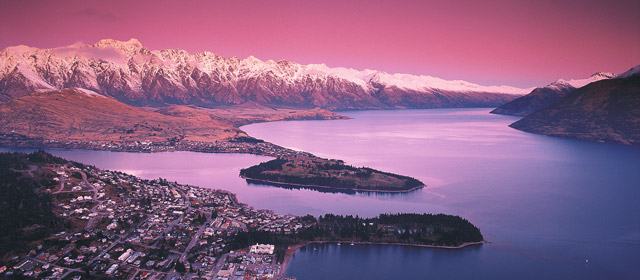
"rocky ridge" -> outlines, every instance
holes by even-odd
[[[360,71],[346,68],[331,68],[321,64],[304,65],[284,60],[276,61],[263,61],[251,56],[244,59],[226,58],[211,52],[191,53],[180,49],[148,50],[138,40],[121,41],[106,39],[91,45],[78,43],[70,46],[48,49],[41,49],[24,46],[8,47],[0,52],[0,102],[23,96],[37,89],[60,89],[73,87],[88,89],[130,105],[141,106],[161,106],[172,104],[210,107],[241,104],[246,102],[303,108],[346,109],[436,108],[449,107],[489,107],[503,104],[531,90],[504,86],[487,87],[463,81],[449,81],[433,77],[402,74],[392,74],[371,70]]]

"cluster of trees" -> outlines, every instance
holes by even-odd
[[[52,212],[53,206],[52,198],[49,193],[44,191],[48,186],[42,185],[51,183],[45,175],[39,174],[32,177],[18,171],[27,169],[30,164],[47,162],[62,163],[66,161],[41,151],[38,151],[28,155],[20,153],[0,153],[0,220],[2,224],[0,228],[0,257],[11,251],[22,251],[27,249],[27,242],[44,237],[54,229],[60,229],[63,225],[63,221]]]
[[[254,176],[260,176],[264,171],[283,170],[283,165],[289,161],[282,159],[274,159],[274,160],[263,162],[257,165],[241,170],[241,175],[249,177],[254,178]]]
[[[317,226],[310,229],[317,240],[346,240],[419,244],[427,244],[455,246],[468,242],[478,242],[484,240],[480,230],[468,221],[458,216],[439,214],[424,214],[405,213],[401,214],[383,214],[374,218],[361,218],[357,216],[347,216],[328,214],[320,217]]]
[[[276,254],[281,258],[288,246],[308,241],[336,241],[386,243],[395,243],[448,246],[457,246],[469,242],[479,242],[484,240],[480,230],[468,221],[458,216],[439,214],[425,214],[403,213],[401,214],[383,214],[373,218],[363,218],[356,216],[327,214],[318,218],[309,215],[301,218],[306,222],[313,223],[311,227],[294,234],[272,233],[260,231],[239,232],[230,243],[230,250],[247,247],[257,243],[276,244]]]
[[[206,215],[202,213],[198,213],[195,218],[195,222],[196,220],[200,225],[205,223],[207,220]]]

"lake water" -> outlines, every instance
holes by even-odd
[[[109,169],[120,170],[145,178],[163,177],[173,181],[229,190],[238,194],[239,200],[259,208],[267,208],[283,214],[315,214],[333,213],[372,216],[386,212],[425,212],[461,215],[479,227],[490,244],[457,250],[385,246],[311,245],[294,254],[286,275],[306,279],[640,279],[640,148],[561,139],[524,133],[507,127],[518,118],[489,114],[489,109],[440,109],[433,110],[370,111],[344,112],[351,120],[274,122],[248,125],[242,128],[251,135],[286,147],[307,151],[323,157],[342,159],[351,165],[366,166],[414,177],[428,184],[427,188],[404,194],[382,194],[362,193],[352,194],[326,193],[301,189],[293,190],[249,184],[238,177],[239,169],[270,159],[262,156],[235,154],[205,154],[182,152],[150,154],[73,150],[48,150],[56,155]]]

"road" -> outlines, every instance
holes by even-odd
[[[59,193],[63,191],[64,187],[65,174],[64,173],[60,175],[60,188],[55,192],[53,193],[55,194]],[[60,169],[65,169],[66,167],[61,166],[57,168]],[[57,172],[57,170],[55,171]]]

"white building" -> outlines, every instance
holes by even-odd
[[[257,245],[252,245],[250,248],[250,253],[255,254],[273,254],[274,248],[275,247],[274,245],[266,244],[255,244]]]

